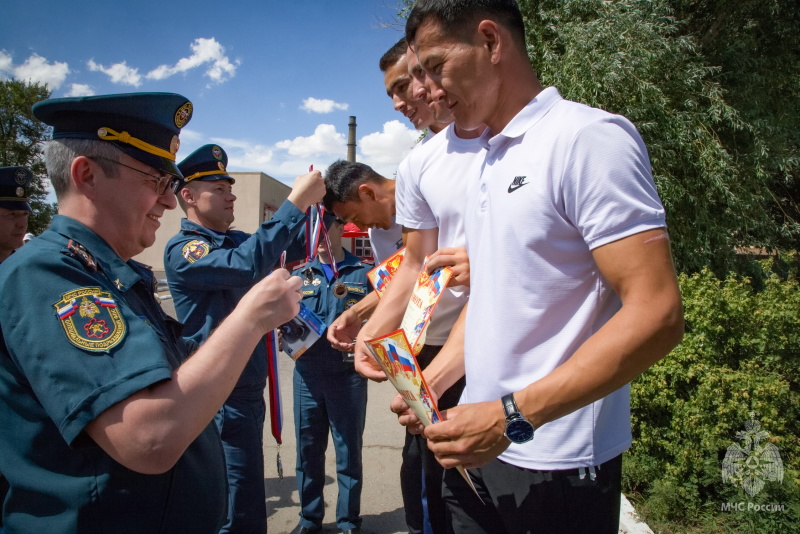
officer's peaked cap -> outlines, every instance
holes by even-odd
[[[228,161],[228,157],[226,153],[220,146],[213,144],[208,144],[199,148],[192,153],[179,163],[178,167],[183,175],[186,183],[197,180],[200,181],[207,181],[228,180],[232,183],[236,183],[234,179],[228,175],[226,169]]]
[[[172,93],[128,93],[83,97],[50,99],[34,104],[32,111],[36,118],[53,127],[53,139],[68,138],[88,139],[109,141],[135,159],[152,167],[177,176],[181,176],[176,163],[176,154],[180,145],[179,133],[192,117],[193,105],[185,96]]]
[[[0,208],[4,208],[12,210],[26,210],[30,212],[31,208],[28,202],[28,196],[33,176],[31,171],[25,167],[17,166],[12,166],[8,167],[0,167]]]

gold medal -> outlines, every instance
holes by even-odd
[[[333,286],[332,291],[333,295],[337,298],[343,298],[347,295],[348,291],[346,286],[342,282],[338,282]]]

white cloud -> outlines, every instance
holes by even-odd
[[[186,58],[182,58],[173,66],[161,65],[146,74],[147,79],[161,80],[202,66],[207,65],[204,75],[208,77],[215,83],[221,83],[233,77],[240,62],[239,60],[233,62],[224,54],[225,50],[223,46],[213,38],[197,38],[190,46],[193,54]]]
[[[342,155],[346,154],[346,142],[344,134],[336,132],[335,126],[328,124],[321,124],[316,127],[314,134],[308,137],[297,137],[293,140],[286,140],[278,142],[275,146],[280,149],[287,151],[289,155],[305,158],[312,156],[331,155]]]
[[[225,150],[229,159],[228,169],[232,172],[248,171],[265,173],[291,186],[297,176],[307,173],[310,165],[324,173],[328,165],[334,161],[346,157],[346,135],[338,132],[333,125],[319,124],[311,136],[280,141],[272,145],[257,143],[244,139],[217,137],[208,137],[198,132],[183,129],[181,135],[182,145],[179,158],[184,158],[200,146],[208,142],[217,144]],[[421,133],[408,128],[397,120],[384,123],[382,131],[364,135],[359,142],[357,160],[372,166],[381,175],[392,178],[400,161],[408,154]]]
[[[67,63],[61,62],[51,62],[35,53],[30,56],[22,65],[14,66],[12,56],[3,50],[0,53],[0,72],[8,74],[19,80],[29,82],[46,84],[50,90],[58,89],[65,80],[70,71]]]
[[[138,88],[142,83],[140,75],[137,68],[128,67],[125,61],[114,64],[108,67],[95,63],[91,58],[87,63],[89,70],[95,72],[101,72],[109,76],[111,82],[126,85],[130,85]]]
[[[5,50],[0,50],[0,73],[6,73],[10,74],[11,72],[13,63],[12,58]]]
[[[333,112],[335,110],[347,110],[350,106],[346,103],[338,103],[329,99],[318,99],[311,97],[305,99],[299,109],[309,112],[324,114]]]
[[[265,145],[255,144],[247,141],[227,138],[211,138],[211,142],[220,145],[226,152],[228,156],[228,168],[232,171],[247,171],[268,172],[264,170],[274,166],[274,153],[273,148]]]
[[[74,83],[70,85],[70,90],[64,95],[67,97],[71,97],[92,96],[96,94],[92,88],[87,84],[82,84]]]
[[[416,143],[421,133],[416,130],[409,128],[396,119],[385,123],[382,132],[376,132],[363,136],[358,143],[359,150],[362,162],[372,167],[380,174],[387,177],[392,177],[402,159],[407,155]]]
[[[182,144],[186,142],[190,143],[194,142],[198,143],[203,140],[206,137],[201,133],[196,131],[189,128],[182,128],[180,132],[180,139]],[[200,145],[198,144],[198,148]],[[183,150],[180,151],[183,152]]]

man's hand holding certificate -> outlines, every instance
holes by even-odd
[[[390,333],[367,341],[366,345],[392,384],[417,417],[423,426],[442,421],[431,390],[426,383],[420,367],[415,357],[424,345],[425,334],[436,305],[452,274],[450,267],[444,267],[427,274],[424,263],[402,320],[401,328]],[[458,470],[474,491],[474,487],[466,471],[459,465]]]

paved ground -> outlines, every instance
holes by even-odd
[[[404,432],[388,408],[389,402],[394,395],[394,389],[387,383],[378,384],[371,382],[369,386],[367,415],[363,449],[364,483],[362,498],[363,532],[371,534],[392,534],[406,532],[404,514],[399,483],[399,471]],[[268,530],[270,534],[288,533],[297,525],[299,504],[295,472],[296,450],[292,406],[292,383],[293,361],[287,356],[281,359],[279,364],[284,421],[280,452],[284,470],[284,480],[277,479],[276,456],[278,448],[267,425],[264,438],[265,442],[266,485],[268,519]],[[325,521],[325,532],[338,532],[335,523],[335,512],[337,488],[333,446],[330,442],[326,458],[326,483],[324,491],[326,516]]]
[[[368,402],[363,454],[363,460],[365,473],[362,500],[363,530],[365,534],[394,534],[406,532],[405,521],[399,482],[399,470],[404,431],[388,408],[389,403],[395,391],[389,383],[369,383]],[[264,435],[265,477],[269,534],[288,534],[298,523],[299,502],[295,472],[296,450],[292,405],[292,377],[294,361],[282,354],[279,360],[279,370],[283,411],[282,445],[278,447],[267,422]],[[326,459],[326,483],[324,491],[326,513],[324,531],[336,534],[335,513],[336,500],[335,463],[333,448],[330,442]],[[282,460],[284,479],[278,480],[276,458],[279,449]],[[174,316],[174,309],[171,298],[161,301],[166,312]]]
[[[391,384],[369,382],[366,426],[363,452],[364,474],[364,485],[362,497],[362,529],[365,534],[399,534],[407,532],[399,483],[399,470],[404,431],[396,422],[394,415],[388,409],[388,404],[395,394]],[[295,471],[296,449],[292,405],[292,377],[294,361],[282,354],[279,360],[279,368],[283,414],[283,444],[279,447],[271,434],[269,422],[265,425],[264,442],[265,466],[265,485],[267,498],[268,534],[289,534],[298,522],[299,503]],[[336,533],[335,515],[336,495],[334,448],[329,444],[326,460],[326,482],[324,491],[326,515],[323,532]],[[653,534],[647,525],[638,521],[632,508],[623,495],[620,534]],[[282,460],[284,476],[282,480],[278,479],[276,460],[278,449]],[[166,312],[174,316],[172,301],[168,298],[161,303]]]

